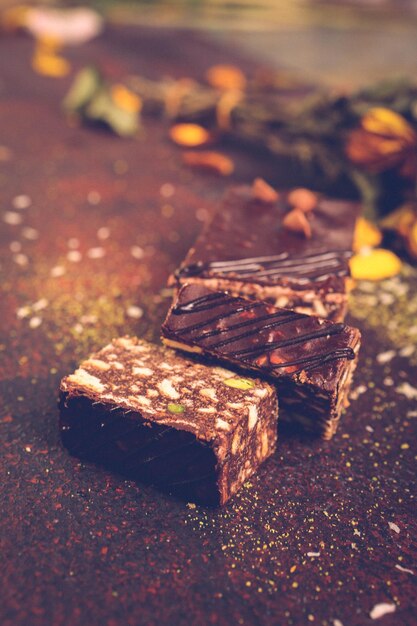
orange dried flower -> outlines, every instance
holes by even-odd
[[[180,123],[172,126],[169,132],[169,135],[172,141],[178,145],[186,147],[195,147],[206,144],[210,141],[211,137],[209,132],[203,127],[199,125],[190,123]]]
[[[60,78],[66,76],[69,72],[71,68],[70,63],[64,58],[58,54],[62,44],[52,38],[47,37],[37,40],[31,63],[34,71],[39,74],[55,78]]]
[[[218,152],[212,151],[188,151],[183,154],[183,161],[186,165],[200,169],[204,169],[223,176],[229,176],[234,170],[234,162],[228,157]]]
[[[417,136],[413,129],[402,116],[389,109],[381,107],[376,107],[369,110],[362,119],[360,127],[355,129],[349,134],[345,149],[348,157],[355,165],[362,166],[372,173],[379,173],[391,168],[399,166],[402,176],[414,176],[417,170]]]

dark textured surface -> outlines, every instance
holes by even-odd
[[[70,79],[55,81],[32,74],[29,62],[32,43],[21,38],[0,39],[0,162],[1,206],[0,256],[3,294],[1,300],[1,506],[0,537],[2,550],[0,620],[3,625],[45,625],[234,624],[409,625],[416,624],[415,462],[416,446],[415,371],[409,362],[416,337],[415,279],[411,276],[381,284],[360,286],[353,299],[353,311],[363,333],[363,348],[354,386],[358,398],[343,421],[343,427],[330,443],[313,442],[281,433],[278,450],[265,469],[224,509],[216,512],[178,502],[153,490],[69,457],[59,440],[56,400],[59,378],[73,370],[77,362],[120,332],[155,338],[169,302],[163,290],[168,273],[179,264],[226,182],[194,174],[180,166],[179,151],[168,143],[163,125],[151,120],[145,124],[146,141],[121,140],[100,132],[69,127],[60,112],[59,101]],[[70,52],[75,66],[100,58],[108,73],[116,79],[130,72],[199,76],[210,64],[234,58],[191,34],[114,29],[106,38]],[[234,182],[261,175],[278,184],[274,164],[242,154],[235,155],[237,166]],[[27,209],[11,211],[20,215],[15,225],[3,221],[18,194],[27,194],[33,202]],[[385,602],[395,605],[396,611],[374,622],[369,616],[374,605]],[[82,256],[72,254],[76,246]]]

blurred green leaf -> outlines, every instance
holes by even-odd
[[[66,111],[73,113],[80,113],[88,104],[97,92],[99,91],[103,84],[103,80],[99,71],[94,66],[87,66],[78,72],[63,102],[63,106]]]

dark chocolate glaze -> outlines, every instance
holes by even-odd
[[[242,186],[230,190],[211,223],[207,225],[176,273],[177,280],[185,284],[187,277],[218,278],[269,285],[284,285],[295,289],[318,288],[326,291],[345,292],[344,282],[349,273],[348,261],[351,255],[354,224],[359,211],[359,205],[351,202],[326,199],[320,199],[317,207],[309,216],[313,235],[309,240],[282,227],[282,219],[289,208],[283,193],[277,203],[261,204],[252,198],[250,187]]]
[[[239,280],[251,279],[257,282],[275,282],[286,277],[296,280],[301,284],[306,284],[312,281],[325,281],[333,276],[344,277],[348,275],[348,266],[346,262],[352,255],[352,250],[321,252],[302,256],[289,258],[289,253],[260,257],[249,257],[245,259],[239,259],[224,261],[216,261],[186,265],[180,268],[177,273],[178,277],[202,276],[206,274],[215,274],[225,279],[232,274]]]
[[[304,371],[313,382],[325,388],[335,386],[346,362],[355,358],[354,348],[359,336],[359,332],[341,323],[337,324],[288,310],[276,308],[263,302],[250,302],[242,298],[233,297],[223,292],[212,292],[203,286],[192,284],[182,288],[162,328],[165,337],[187,345],[198,345],[207,353],[230,362],[264,371],[274,377],[295,376]]]

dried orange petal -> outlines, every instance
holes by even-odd
[[[247,83],[246,78],[242,71],[237,67],[233,65],[217,65],[210,67],[206,74],[206,81],[213,87],[220,90],[244,90]]]
[[[172,126],[169,132],[169,136],[173,142],[181,146],[190,147],[196,147],[208,143],[210,139],[210,133],[203,127],[196,124],[180,123]]]
[[[188,151],[183,154],[183,161],[186,165],[206,170],[225,176],[230,175],[234,170],[234,162],[228,157],[218,152],[212,151],[203,151],[199,152],[193,151]]]
[[[401,271],[402,266],[402,262],[394,253],[389,250],[379,248],[366,251],[364,251],[353,256],[350,260],[350,267],[352,278],[359,280],[381,280],[395,276]]]
[[[141,99],[122,84],[115,84],[111,89],[111,94],[113,102],[120,108],[130,113],[136,113],[140,112],[142,105]]]
[[[40,51],[36,51],[32,59],[32,67],[34,71],[42,75],[57,78],[66,76],[70,72],[71,67],[68,61],[64,58],[53,53]]]
[[[279,196],[276,190],[271,187],[266,181],[261,178],[256,178],[252,185],[252,195],[255,199],[268,204],[276,202]]]
[[[382,232],[371,222],[362,217],[359,217],[356,222],[353,241],[353,250],[356,252],[365,247],[376,247],[382,242]]]

